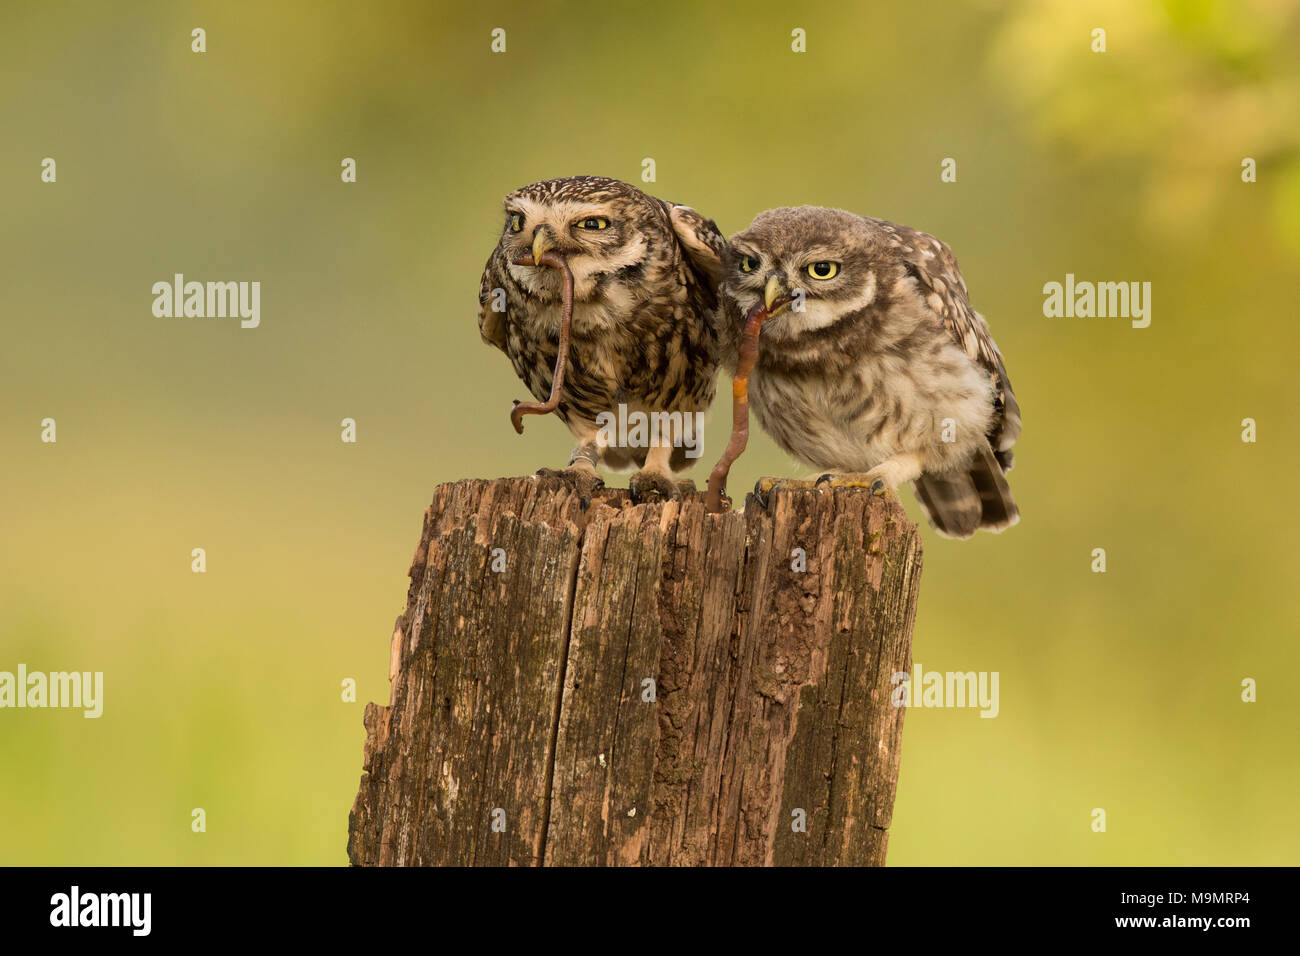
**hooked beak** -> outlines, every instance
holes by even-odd
[[[539,268],[543,254],[556,247],[549,231],[544,226],[540,226],[535,230],[532,245],[532,253],[533,261]]]
[[[776,275],[771,275],[768,279],[764,291],[764,298],[765,308],[770,318],[783,311],[790,305],[791,298],[788,292],[784,289],[780,280]]]

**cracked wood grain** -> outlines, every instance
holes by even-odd
[[[922,556],[919,535],[899,505],[855,490],[773,492],[767,511],[749,502],[743,511],[710,515],[698,493],[677,501],[633,506],[624,491],[602,490],[585,513],[568,487],[551,479],[466,480],[436,488],[411,568],[407,605],[393,632],[390,704],[367,706],[363,774],[350,819],[348,858],[361,865],[882,865],[885,858],[899,767],[903,710],[891,706],[892,673],[908,670]],[[806,570],[791,567],[795,548],[806,552]],[[806,832],[791,829],[796,810],[807,819]],[[503,813],[504,830],[492,829],[492,811]],[[493,554],[505,555],[505,571],[493,570]]]

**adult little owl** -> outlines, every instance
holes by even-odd
[[[943,242],[911,228],[838,210],[806,206],[765,211],[732,240],[722,291],[728,324],[737,329],[750,306],[765,300],[772,315],[761,327],[758,360],[750,379],[750,401],[762,426],[784,450],[823,473],[818,484],[865,487],[882,494],[909,480],[932,526],[944,536],[968,538],[979,528],[998,531],[1018,522],[1019,511],[1004,475],[1012,466],[1012,448],[1021,430],[1020,412],[1001,355],[982,316],[973,309],[955,258]],[[780,485],[808,486],[806,482],[776,482]],[[771,482],[760,482],[759,499]]]
[[[479,298],[479,328],[484,341],[504,351],[530,392],[540,400],[549,396],[556,362],[561,308],[561,274],[555,269],[515,263],[529,254],[536,263],[550,250],[562,256],[573,275],[574,286],[569,365],[556,411],[578,441],[565,471],[541,470],[567,479],[586,500],[601,483],[596,464],[615,470],[640,466],[630,485],[634,499],[679,496],[672,473],[693,464],[681,435],[662,434],[685,415],[706,410],[713,398],[719,357],[718,295],[726,242],[713,222],[687,207],[657,199],[622,181],[596,176],[580,176],[534,183],[506,195],[502,235],[483,272]],[[604,412],[617,419],[622,404],[629,419],[650,420],[652,434],[610,443],[597,418]]]

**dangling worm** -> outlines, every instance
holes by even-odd
[[[748,380],[758,358],[758,339],[762,323],[769,317],[769,312],[761,300],[750,308],[747,314],[738,352],[737,370],[733,382],[733,427],[729,442],[709,477],[705,503],[708,513],[722,513],[730,508],[730,500],[724,498],[730,467],[742,454],[747,444],[749,429],[748,400]],[[788,300],[787,296],[773,303],[774,311],[784,307]]]
[[[531,255],[527,254],[515,258],[513,262],[518,265],[545,266],[558,270],[562,276],[562,307],[559,334],[558,351],[550,396],[546,402],[517,402],[511,412],[511,421],[517,433],[523,434],[522,416],[532,414],[547,414],[555,410],[559,403],[568,360],[574,289],[573,275],[564,257],[551,249],[543,254],[539,263],[535,263]]]

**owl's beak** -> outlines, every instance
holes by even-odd
[[[540,226],[535,230],[532,245],[532,255],[534,264],[540,264],[543,255],[549,250],[556,248],[549,230],[544,227]]]
[[[769,318],[784,310],[790,303],[790,296],[783,287],[777,275],[771,275],[768,279],[764,291],[765,308]]]

